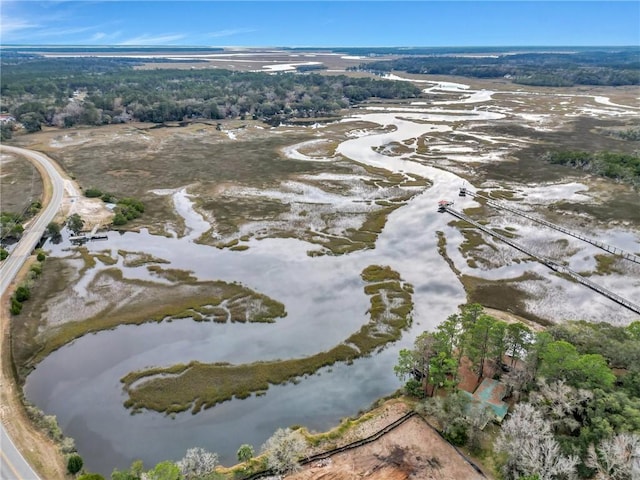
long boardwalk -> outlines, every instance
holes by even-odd
[[[576,281],[586,286],[617,303],[636,313],[640,314],[640,306],[639,306],[607,289],[593,282],[567,267],[559,264],[553,260],[536,253],[521,245],[511,239],[493,231],[485,226],[473,220],[466,215],[454,209],[449,205],[441,205],[440,210],[445,211],[485,232],[542,263],[554,271],[567,275]]]
[[[468,195],[475,198],[480,198],[486,201],[488,205],[497,209],[505,210],[528,219],[576,238],[593,245],[603,250],[621,257],[622,258],[635,263],[640,264],[640,257],[616,247],[585,236],[565,228],[534,216],[528,213],[505,204],[491,199],[485,196],[475,193],[463,187],[460,190],[460,196]]]

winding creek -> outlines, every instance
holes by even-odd
[[[399,349],[409,346],[418,333],[433,328],[465,302],[465,290],[438,251],[436,231],[443,231],[449,244],[459,245],[463,240],[458,230],[448,225],[452,218],[435,212],[438,200],[454,197],[459,210],[475,204],[471,198],[459,199],[455,194],[464,181],[456,175],[409,160],[408,156],[388,157],[371,148],[419,137],[430,132],[452,130],[447,122],[473,122],[502,118],[503,114],[471,107],[467,110],[410,109],[397,113],[368,111],[353,118],[396,127],[394,131],[350,138],[339,145],[337,153],[364,164],[425,176],[434,185],[391,214],[375,249],[342,256],[309,257],[306,252],[315,246],[295,239],[250,240],[250,249],[240,253],[197,244],[192,241],[210,226],[193,209],[184,189],[174,194],[176,209],[185,218],[188,234],[181,238],[169,238],[142,233],[109,233],[109,241],[86,244],[91,251],[112,250],[142,251],[171,262],[165,267],[190,270],[201,280],[236,281],[285,304],[288,315],[272,324],[217,324],[183,320],[124,327],[85,336],[49,355],[26,380],[26,397],[48,414],[55,414],[65,434],[74,438],[89,470],[109,475],[113,468],[128,467],[133,459],[142,459],[148,467],[164,459],[179,460],[188,448],[197,446],[219,453],[222,464],[235,464],[235,452],[242,443],[252,443],[257,449],[279,427],[300,424],[323,431],[401,386],[393,371]],[[125,407],[120,378],[138,368],[192,361],[245,363],[253,361],[302,357],[332,348],[368,321],[368,302],[359,273],[370,264],[388,265],[415,287],[414,323],[399,341],[370,357],[328,367],[294,384],[271,386],[265,395],[230,401],[195,415],[188,412],[171,417],[153,412],[132,415]],[[145,267],[131,268],[118,264],[126,278],[151,278]]]

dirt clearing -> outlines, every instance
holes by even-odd
[[[301,472],[285,477],[289,480],[348,480],[365,478],[375,480],[407,480],[466,479],[470,480],[486,478],[475,470],[472,465],[420,417],[413,417],[376,441],[349,451],[337,454],[326,460],[315,462],[307,466]]]

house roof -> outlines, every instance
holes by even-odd
[[[508,411],[508,404],[502,400],[507,392],[506,386],[502,383],[496,380],[485,378],[472,394],[468,392],[462,392],[471,398],[474,405],[491,408],[498,422],[502,422]]]

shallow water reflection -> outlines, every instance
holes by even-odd
[[[219,453],[223,464],[235,463],[235,451],[243,443],[252,443],[257,449],[278,427],[300,424],[323,431],[401,386],[392,371],[400,348],[408,347],[418,333],[435,327],[467,300],[460,282],[438,252],[436,231],[444,231],[446,238],[461,241],[460,233],[448,225],[452,217],[436,213],[437,201],[455,197],[458,210],[475,204],[472,199],[456,197],[463,180],[455,175],[410,161],[407,156],[391,158],[376,152],[372,147],[419,137],[422,133],[451,130],[448,125],[410,122],[408,118],[426,120],[428,114],[404,113],[401,120],[389,113],[366,113],[357,118],[397,127],[395,131],[349,139],[340,145],[337,152],[364,163],[428,177],[434,185],[391,214],[374,250],[363,251],[340,257],[308,257],[307,251],[318,247],[293,239],[251,240],[247,251],[235,252],[193,243],[192,238],[206,229],[201,218],[190,217],[185,225],[192,234],[184,238],[169,238],[142,233],[110,234],[108,242],[87,244],[91,251],[111,250],[114,257],[118,249],[144,252],[171,262],[163,267],[190,270],[201,280],[238,281],[285,304],[288,315],[272,324],[216,324],[179,320],[168,323],[126,326],[80,338],[48,356],[28,378],[25,389],[28,399],[49,414],[55,414],[65,434],[74,437],[88,469],[108,475],[114,467],[125,468],[135,459],[143,459],[148,467],[163,459],[179,460],[189,447],[199,446]],[[225,361],[236,363],[306,356],[332,348],[368,321],[369,298],[364,294],[360,272],[370,264],[389,265],[415,287],[414,323],[399,342],[370,357],[332,366],[294,384],[272,386],[264,396],[230,401],[195,415],[184,413],[172,418],[152,412],[133,415],[122,406],[125,399],[119,379],[131,371],[153,365],[167,365],[194,360],[206,362]],[[134,268],[121,267],[125,278],[152,279],[145,266]],[[493,118],[489,112],[476,111],[457,120],[466,121]],[[181,209],[190,210],[189,198],[177,196]],[[59,247],[52,247],[54,255],[66,255]],[[460,256],[452,246],[453,255]]]

